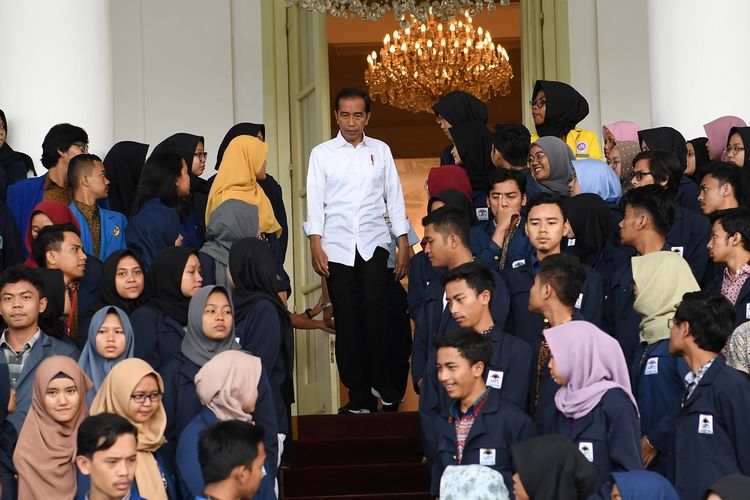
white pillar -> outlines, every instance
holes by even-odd
[[[750,122],[750,102],[746,90],[750,82],[750,66],[741,62],[746,49],[750,44],[750,31],[746,28],[750,16],[750,2],[744,0],[648,0],[649,49],[652,121],[654,126],[670,126],[682,132],[686,139],[705,135],[702,125],[722,115],[736,115]],[[633,57],[646,57],[646,54],[633,54]]]
[[[112,143],[113,131],[113,96],[109,4],[108,0],[70,0],[60,1],[38,0],[0,0],[0,32],[3,36],[0,52],[2,71],[0,75],[0,108],[6,112],[9,128],[8,142],[15,149],[29,154],[34,160],[38,172],[44,172],[39,161],[43,138],[53,124],[67,122],[83,127],[88,132],[91,151],[103,157]]]

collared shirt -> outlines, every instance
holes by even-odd
[[[458,399],[454,401],[450,408],[450,414],[455,426],[457,442],[457,458],[459,465],[462,461],[464,446],[474,422],[487,400],[491,389],[487,388],[474,402],[465,413],[461,413]]]
[[[378,246],[387,250],[391,239],[385,216],[389,215],[392,235],[396,237],[409,233],[402,187],[390,149],[384,142],[365,136],[362,142],[355,147],[345,141],[340,132],[336,138],[318,145],[311,151],[307,181],[307,220],[304,225],[306,235],[320,235],[323,249],[330,261],[353,267],[357,251],[364,260],[369,260]]]
[[[736,304],[741,290],[750,274],[750,263],[745,263],[733,276],[730,272],[728,267],[725,267],[721,289],[721,294],[733,304]]]
[[[48,174],[44,182],[44,194],[43,199],[57,201],[67,206],[71,203],[73,199],[71,191],[68,187],[62,187],[55,183]]]
[[[716,356],[703,365],[699,369],[695,374],[692,372],[687,373],[684,379],[686,390],[683,400],[683,406],[690,397],[701,380],[716,358]]]
[[[101,247],[101,223],[99,211],[97,205],[90,206],[75,200],[73,202],[84,218],[89,228],[89,232],[91,236],[92,245],[93,249],[86,249],[87,252],[95,256],[99,256]]]
[[[11,386],[15,387],[16,382],[22,371],[25,363],[34,345],[41,335],[41,330],[37,329],[36,333],[24,344],[20,351],[15,351],[6,340],[7,330],[4,331],[0,337],[0,349],[2,349],[9,371]]]

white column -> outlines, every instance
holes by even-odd
[[[0,59],[2,66],[0,77],[0,107],[5,111],[9,126],[8,142],[15,149],[29,154],[35,161],[38,171],[44,171],[39,161],[43,138],[53,124],[67,122],[83,127],[89,135],[91,152],[103,156],[112,145],[113,129],[113,95],[109,6],[108,0],[70,0],[60,1],[38,0],[0,0],[0,31],[3,35],[3,42],[0,46]]]
[[[633,57],[650,57],[650,70],[652,126],[670,126],[682,132],[686,139],[705,135],[702,125],[720,116],[731,114],[750,121],[750,100],[745,92],[750,82],[750,67],[740,61],[750,43],[750,31],[746,28],[750,16],[750,2],[744,0],[648,0],[649,54],[632,54]],[[623,64],[623,71],[627,70],[627,64]]]

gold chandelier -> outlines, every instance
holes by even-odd
[[[306,10],[322,13],[329,13],[335,17],[360,17],[364,20],[377,20],[389,10],[392,10],[396,19],[401,21],[402,27],[408,27],[408,17],[410,13],[424,23],[432,14],[443,20],[450,20],[458,13],[467,9],[473,9],[480,13],[485,6],[488,11],[494,11],[496,1],[502,6],[509,6],[510,0],[377,0],[285,0],[288,7],[296,6]]]
[[[510,81],[513,77],[513,71],[505,48],[493,42],[490,33],[479,27],[474,29],[468,9],[462,17],[444,24],[431,13],[425,23],[410,15],[409,27],[386,35],[379,55],[374,51],[367,57],[368,68],[365,72],[365,79],[371,95],[392,106],[414,112],[424,111],[431,112],[432,105],[450,91],[461,90],[470,93],[484,102],[496,94],[507,95],[510,91]]]

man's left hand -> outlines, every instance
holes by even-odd
[[[408,274],[411,256],[413,256],[413,251],[408,244],[408,240],[406,235],[399,236],[398,245],[398,249],[396,255],[394,272],[396,281],[399,281]]]

